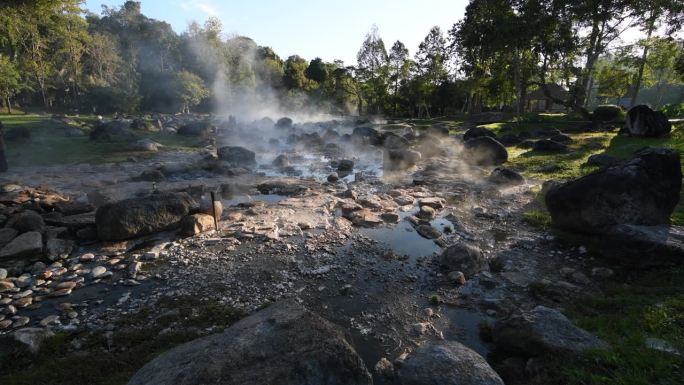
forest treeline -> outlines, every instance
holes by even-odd
[[[242,104],[274,102],[289,110],[313,110],[339,114],[349,113],[418,116],[506,109],[523,113],[528,93],[536,88],[556,103],[585,115],[595,103],[646,101],[656,105],[681,101],[684,78],[684,52],[681,40],[675,39],[684,22],[684,2],[677,0],[471,0],[463,18],[446,31],[433,26],[413,55],[400,40],[387,46],[374,26],[361,44],[355,65],[292,56],[283,59],[269,47],[260,46],[247,36],[226,36],[220,21],[212,17],[202,24],[193,23],[178,35],[168,23],[143,16],[139,1],[126,1],[121,7],[103,7],[100,15],[85,11],[81,0],[7,0],[0,5],[0,94],[4,106],[101,113],[227,111]],[[645,38],[628,45],[618,45],[620,36],[628,28],[640,28]],[[549,84],[559,85],[567,91],[562,98],[550,91]]]

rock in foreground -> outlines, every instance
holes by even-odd
[[[105,241],[115,241],[127,239],[168,229],[178,225],[182,218],[196,210],[198,205],[187,193],[157,193],[144,198],[134,198],[103,205],[96,212],[96,222],[98,238]]]
[[[523,311],[502,320],[497,321],[492,332],[493,340],[498,348],[508,351],[513,351],[531,355],[552,354],[556,353],[567,354],[575,354],[584,352],[588,350],[604,350],[609,349],[609,345],[592,334],[578,327],[557,310],[542,306],[538,306],[529,311]]]
[[[429,343],[422,346],[415,351],[405,360],[398,373],[398,377],[400,385],[504,385],[503,381],[489,365],[482,356],[461,344],[454,341],[442,341],[434,343]]]
[[[163,384],[188,385],[211,384],[234,385],[289,385],[312,384],[341,385],[361,385],[372,384],[372,379],[363,362],[349,343],[342,329],[293,302],[285,301],[273,305],[238,322],[224,332],[195,340],[177,347],[159,356],[139,370],[130,381],[128,385],[159,385]]]
[[[560,228],[573,231],[589,233],[604,232],[607,228],[620,224],[653,225],[667,224],[672,213],[679,200],[682,179],[680,156],[675,150],[661,149],[645,149],[638,153],[636,158],[622,164],[602,169],[578,179],[550,188],[545,197],[547,207],[552,217],[553,224]]]

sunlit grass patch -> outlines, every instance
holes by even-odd
[[[27,127],[31,133],[31,138],[22,142],[6,142],[7,158],[10,169],[14,167],[80,163],[87,162],[97,163],[123,161],[131,156],[142,157],[154,156],[154,153],[137,152],[128,150],[129,141],[96,142],[90,141],[88,136],[96,121],[96,117],[88,115],[75,118],[83,124],[71,126],[83,130],[85,136],[66,136],[64,128],[65,124],[52,119],[49,115],[29,114],[25,115],[9,115],[0,116],[6,131],[16,127]],[[194,147],[199,140],[178,135],[171,135],[153,132],[139,132],[134,133],[140,138],[149,138],[166,146],[165,150],[182,150]]]

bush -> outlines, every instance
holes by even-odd
[[[603,122],[611,121],[624,120],[625,116],[625,111],[620,106],[614,105],[600,105],[593,111],[592,117],[594,121],[605,121]]]
[[[668,104],[664,106],[661,110],[667,117],[671,119],[676,118],[684,118],[684,103],[680,103],[678,104]]]

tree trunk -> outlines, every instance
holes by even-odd
[[[8,114],[11,115],[12,113],[11,105],[11,101],[9,97],[9,95],[6,99],[7,106],[6,104]]]
[[[647,33],[647,40],[642,53],[642,56],[640,60],[639,67],[637,75],[633,89],[632,95],[630,103],[630,108],[634,106],[638,98],[639,90],[641,86],[642,79],[648,53],[648,48],[649,46],[648,41],[651,37],[655,26],[655,18],[652,18],[649,25]]]
[[[5,146],[4,141],[4,136],[2,123],[0,121],[0,172],[7,172],[8,170],[8,166],[6,158]]]

